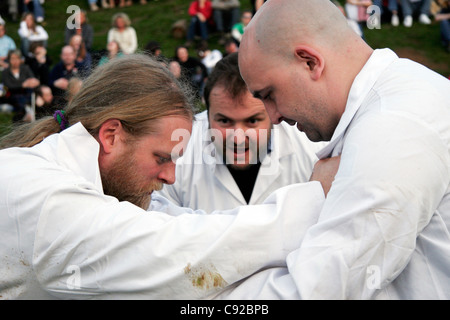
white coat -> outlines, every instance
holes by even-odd
[[[300,247],[289,255],[287,261],[288,268],[277,268],[260,272],[219,298],[230,298],[372,299],[450,299],[450,82],[445,78],[410,60],[400,59],[389,49],[375,50],[352,84],[345,110],[330,142],[319,154],[321,158],[341,154],[340,167],[320,213],[318,223],[309,229]],[[304,194],[298,193],[298,199],[304,198]]]
[[[79,122],[59,134],[52,135],[32,148],[8,148],[0,151],[0,299],[48,299],[52,298],[75,299],[188,299],[205,298],[218,293],[227,286],[261,269],[285,265],[287,254],[299,246],[307,226],[314,224],[317,220],[316,212],[325,199],[319,182],[310,183],[316,188],[313,196],[300,200],[295,197],[305,185],[289,186],[275,193],[262,205],[251,207],[247,206],[219,214],[211,214],[173,206],[164,198],[156,197],[152,201],[150,213],[127,202],[122,202],[103,193],[98,163],[99,144]]]
[[[207,212],[236,208],[247,203],[238,186],[222,159],[220,153],[216,152],[213,144],[210,139],[209,126],[207,115],[207,110],[196,115],[190,140],[183,156],[177,160],[176,169],[176,182],[172,185],[166,185],[159,193],[177,205],[197,209],[201,209]],[[274,191],[281,187],[291,184],[309,181],[314,164],[318,159],[316,154],[326,143],[313,143],[301,132],[294,126],[289,126],[286,122],[273,126],[271,138],[271,152],[264,157],[256,180],[249,204],[260,204]]]

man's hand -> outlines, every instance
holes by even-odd
[[[318,181],[321,183],[324,190],[325,196],[327,196],[339,167],[340,161],[340,156],[335,157],[323,159],[318,161],[314,166],[313,172],[311,176],[310,181]]]

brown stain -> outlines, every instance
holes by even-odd
[[[189,262],[184,269],[184,273],[188,276],[193,286],[198,288],[205,289],[217,288],[221,288],[226,287],[227,283],[220,274],[215,267],[211,264],[201,264],[195,267],[194,268]]]

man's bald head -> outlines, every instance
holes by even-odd
[[[280,53],[285,51],[295,43],[322,47],[340,45],[349,37],[355,37],[354,33],[349,27],[345,17],[337,7],[329,0],[269,0],[259,9],[247,27],[242,42],[243,48],[250,42],[255,42],[261,50]]]
[[[345,108],[348,94],[354,79],[369,58],[373,50],[350,28],[344,15],[330,0],[268,0],[257,12],[255,16],[245,30],[239,51],[239,66],[241,74],[253,96],[262,100],[273,123],[284,121],[293,123],[313,141],[325,141],[330,139]]]

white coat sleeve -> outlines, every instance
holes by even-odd
[[[287,254],[299,246],[305,230],[316,221],[324,199],[322,188],[318,182],[288,186],[277,191],[262,205],[241,207],[227,212],[217,212],[207,215],[191,213],[173,216],[160,212],[142,210],[127,202],[118,202],[115,198],[103,196],[83,185],[70,185],[53,192],[47,199],[41,214],[35,238],[33,268],[42,287],[57,298],[84,299],[90,298],[109,299],[196,299],[212,297],[234,283],[261,269],[286,265],[285,261]],[[307,193],[308,196],[300,198],[295,195]]]
[[[365,116],[365,120],[359,122],[349,129],[342,152],[340,167],[323,207],[318,223],[309,229],[300,248],[289,255],[287,262],[289,271],[294,280],[301,299],[366,299],[374,297],[378,290],[382,290],[398,276],[409,262],[416,246],[416,239],[418,235],[429,222],[447,189],[449,178],[449,155],[445,144],[436,131],[420,121],[388,112]],[[377,279],[370,278],[376,270]]]

